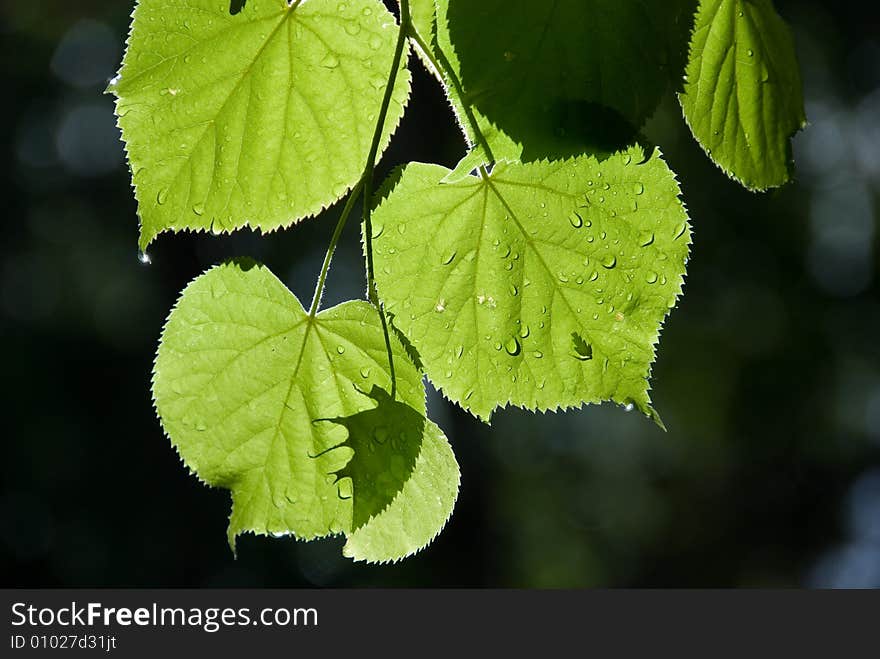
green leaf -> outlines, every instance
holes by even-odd
[[[616,0],[567,0],[530,4],[527,10],[511,9],[508,0],[437,0],[437,48],[461,86],[461,93],[449,93],[461,119],[466,108],[473,112],[496,160],[532,160],[589,153],[607,155],[634,140],[636,130],[654,110],[670,80],[680,76],[672,57],[676,44],[687,42],[688,22],[670,19],[693,0],[676,0],[666,3],[620,2]]]
[[[397,28],[393,17],[379,0],[310,0],[289,5],[286,0],[250,0],[239,13],[232,16],[228,0],[140,0],[135,10],[128,46],[118,78],[109,89],[117,95],[117,112],[130,163],[141,222],[141,249],[162,231],[201,230],[224,232],[247,226],[269,232],[315,214],[344,195],[359,179],[368,153],[394,53]],[[409,76],[404,58],[380,146],[384,149],[403,113],[409,90]]]
[[[647,159],[639,146],[601,162],[589,157],[554,163],[498,164],[488,178],[467,177],[455,183],[441,183],[450,171],[440,166],[416,164],[407,165],[398,183],[374,213],[374,244],[378,289],[394,322],[418,350],[428,376],[450,398],[486,420],[495,408],[509,404],[541,411],[609,400],[633,405],[656,419],[650,404],[647,382],[661,323],[681,292],[691,234],[675,178],[657,151]]]
[[[154,370],[153,394],[162,424],[187,466],[207,484],[231,490],[233,505],[228,532],[231,546],[240,533],[292,534],[303,540],[342,532],[352,537],[348,555],[368,560],[395,560],[427,544],[442,527],[452,510],[458,486],[458,468],[442,433],[424,418],[424,389],[421,378],[398,341],[392,339],[397,377],[397,398],[390,401],[391,383],[383,334],[375,309],[365,302],[348,302],[309,318],[299,302],[265,267],[239,260],[212,269],[192,282],[184,291],[163,332]],[[424,483],[443,483],[430,493]],[[418,525],[406,523],[414,516],[421,521]]]
[[[792,37],[784,21],[778,16],[769,0],[702,0],[697,15],[683,94],[679,96],[685,117],[695,137],[713,160],[727,175],[753,190],[763,190],[784,185],[791,177],[791,156],[790,137],[806,124],[800,75]]]

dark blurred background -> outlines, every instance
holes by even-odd
[[[464,472],[461,496],[450,524],[431,547],[399,565],[373,568],[340,557],[341,540],[306,543],[243,536],[235,561],[224,540],[230,499],[225,491],[207,489],[187,474],[154,417],[149,391],[151,362],[161,326],[179,291],[196,275],[227,256],[246,254],[264,261],[302,298],[309,298],[339,208],[268,238],[246,232],[224,238],[164,235],[150,248],[151,265],[138,261],[136,210],[106,84],[118,65],[133,3],[120,0],[0,0],[2,197],[7,217],[0,247],[0,313],[5,378],[0,386],[4,411],[0,465],[0,571],[3,586],[502,586],[506,587],[723,586],[880,587],[880,301],[877,217],[880,182],[880,10],[860,3],[776,2],[795,30],[811,126],[794,140],[798,182],[771,194],[753,196],[722,176],[690,138],[671,94],[646,128],[678,173],[694,226],[694,243],[684,297],[665,326],[653,379],[654,400],[670,431],[664,435],[646,419],[611,405],[546,416],[506,410],[485,427],[432,393],[431,414],[450,436]],[[464,152],[459,133],[439,87],[413,60],[415,94],[383,166],[417,159],[453,165]],[[364,286],[356,226],[350,226],[332,271],[327,304],[362,295]]]

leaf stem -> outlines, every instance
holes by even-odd
[[[396,375],[387,318],[376,287],[372,243],[372,204],[373,188],[376,160],[384,128],[406,43],[408,28],[412,28],[410,13],[409,0],[401,0],[400,24],[392,64],[369,151],[361,179],[352,190],[336,226],[326,253],[309,312],[309,317],[314,318],[319,308],[332,258],[344,227],[358,197],[362,193],[363,218],[367,267],[367,297],[377,310],[383,331],[391,378],[391,399],[396,397]]]
[[[464,113],[476,140],[475,144],[468,144],[470,149],[476,145],[483,149],[490,166],[494,165],[495,159],[493,152],[480,128],[470,105],[466,100],[463,87],[444,53],[440,51],[436,55],[410,20],[408,27],[408,34],[439,74],[450,82],[460,100]]]
[[[411,22],[409,0],[401,0],[400,5],[401,9],[398,36],[391,68],[386,86],[362,180],[363,188],[363,218],[367,267],[367,290],[369,299],[376,308],[383,328],[391,378],[391,399],[396,398],[396,376],[388,324],[383,305],[379,299],[375,280],[372,241],[372,208],[373,182],[376,160],[388,111],[406,43],[407,27]]]
[[[309,317],[314,319],[318,311],[323,294],[327,276],[332,259],[339,240],[348,218],[354,207],[355,202],[359,196],[364,182],[361,179],[352,189],[335,228],[329,245],[326,253],[309,312]]]

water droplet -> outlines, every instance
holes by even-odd
[[[341,355],[345,353],[345,347],[342,345],[338,345],[336,349],[337,353]]]
[[[604,268],[609,269],[613,269],[617,264],[617,258],[613,255],[608,255],[602,259],[601,263]]]
[[[568,283],[569,282],[569,278],[567,277],[565,273],[560,271],[558,274],[558,278],[560,282],[564,283]]]
[[[387,440],[389,435],[388,431],[385,427],[381,427],[381,426],[376,428],[373,435],[373,439],[379,444],[384,444]]]
[[[437,313],[441,313],[445,311],[446,306],[446,302],[444,298],[440,298],[435,306],[435,310]]]
[[[515,285],[511,285],[509,290],[510,294],[514,297],[518,296],[519,291],[517,286]]]
[[[164,204],[167,199],[168,193],[169,192],[168,188],[162,188],[157,194],[156,201],[157,199],[157,203],[161,205]]]
[[[656,283],[658,279],[658,275],[656,272],[650,271],[646,273],[645,280],[647,283],[652,284]]]
[[[146,265],[151,264],[151,258],[146,251],[138,251],[138,259],[141,264]]]
[[[381,47],[382,43],[382,39],[377,35],[372,35],[369,41],[369,45],[372,50],[377,50]]]
[[[355,21],[350,21],[345,25],[345,29],[346,33],[352,36],[357,35],[361,30],[360,25]]]
[[[455,354],[456,358],[461,358],[461,357],[463,353],[463,345],[458,345],[455,350]]]
[[[639,240],[641,246],[646,247],[650,245],[654,242],[655,237],[653,232],[649,231],[645,231],[640,234]]]
[[[633,187],[633,190],[636,195],[640,195],[644,193],[644,185],[640,182],[636,182]]]
[[[201,216],[204,214],[205,210],[205,206],[202,204],[198,204],[194,206],[193,206],[192,210],[196,215]]]
[[[496,351],[500,351],[501,350],[503,346],[502,345],[500,342],[496,342],[494,346],[494,347]]]
[[[685,232],[687,228],[686,222],[682,222],[676,227],[674,235],[674,239],[680,239]]]
[[[754,56],[754,52],[752,49],[748,49],[747,52],[748,57],[752,57]]]
[[[520,330],[520,337],[524,339],[528,337],[530,334],[530,327],[527,325],[523,325]]]
[[[339,66],[339,60],[332,52],[328,52],[320,61],[321,66],[332,69]]]
[[[362,378],[367,379],[370,375],[370,368],[366,367],[364,367],[360,369],[360,374]]]
[[[593,355],[593,351],[592,347],[581,335],[576,332],[571,332],[572,346],[575,358],[581,361],[586,361],[592,359]]]
[[[442,259],[442,263],[443,265],[447,265],[451,264],[454,259],[455,259],[457,252],[454,250],[451,252]]]
[[[572,226],[577,229],[582,227],[584,223],[583,219],[581,215],[575,211],[569,215],[569,221]]]
[[[518,355],[521,351],[521,345],[517,337],[510,337],[505,345],[505,349],[508,354],[512,356]]]

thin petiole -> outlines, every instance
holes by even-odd
[[[359,181],[352,190],[335,228],[325,256],[308,316],[314,318],[319,308],[332,258],[344,227],[358,197],[362,193],[363,218],[367,261],[367,280],[368,298],[376,308],[382,325],[391,378],[391,398],[396,397],[396,375],[387,318],[379,298],[375,282],[372,243],[372,229],[371,212],[375,163],[388,111],[406,43],[407,26],[411,25],[409,0],[401,0],[401,13],[399,30],[393,60],[364,171]]]
[[[400,23],[393,61],[376,125],[362,180],[363,184],[363,217],[367,265],[367,281],[368,297],[377,310],[383,330],[390,370],[392,391],[391,395],[392,399],[396,397],[396,375],[389,331],[384,309],[379,299],[375,282],[372,243],[372,221],[371,214],[375,163],[388,111],[406,43],[407,27],[410,23],[410,13],[409,0],[401,0],[401,8]]]
[[[348,218],[360,193],[364,183],[361,179],[352,189],[348,199],[337,223],[325,256],[309,312],[309,317],[314,319],[319,308],[332,258]]]

